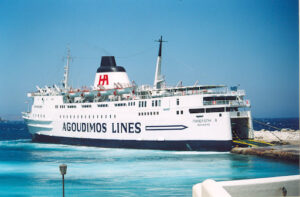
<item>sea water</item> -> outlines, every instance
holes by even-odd
[[[116,149],[47,144],[31,143],[27,129],[23,122],[16,122],[12,123],[0,123],[0,168],[0,196],[62,196],[62,179],[59,169],[60,164],[65,163],[68,167],[65,177],[65,196],[192,196],[192,186],[207,179],[212,179],[219,181],[292,175],[299,174],[299,166],[292,163],[252,156],[231,154],[227,152],[190,152],[143,150]]]

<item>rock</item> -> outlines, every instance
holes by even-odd
[[[260,147],[250,148],[246,148],[236,147],[231,150],[231,153],[240,154],[251,155],[255,155],[265,157],[282,160],[285,160],[293,162],[299,163],[299,157],[300,153],[299,146],[287,145],[280,145],[280,146]]]

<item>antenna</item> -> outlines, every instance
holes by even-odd
[[[159,42],[160,43],[159,47],[159,51],[158,56],[161,57],[162,47],[162,42],[166,42],[168,41],[164,41],[162,38],[162,35],[159,40],[155,40],[155,42]]]
[[[69,75],[69,64],[71,59],[72,61],[72,58],[70,54],[70,49],[68,45],[67,48],[67,57],[63,59],[66,59],[67,60],[66,65],[64,68],[64,79],[62,84],[64,88],[65,89],[69,89],[68,81]]]
[[[161,62],[162,46],[162,42],[167,42],[162,39],[162,35],[159,40],[155,40],[155,41],[160,43],[159,46],[158,59],[157,57],[156,69],[154,83],[154,87],[157,89],[161,89],[163,82],[164,84],[164,79],[162,75],[161,74]]]

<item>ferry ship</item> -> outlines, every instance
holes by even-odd
[[[174,87],[167,86],[161,72],[162,48],[162,35],[159,40],[159,49],[153,86],[147,85],[138,86],[130,80],[124,67],[118,66],[114,56],[103,56],[100,65],[96,73],[93,86],[89,88],[73,89],[68,84],[69,73],[70,53],[69,49],[64,73],[64,79],[61,87],[57,86],[41,88],[37,86],[37,92],[28,93],[28,97],[33,98],[31,110],[23,113],[23,117],[31,134],[33,142],[52,143],[117,148],[152,149],[190,151],[227,151],[231,149],[234,137],[253,139],[252,121],[250,107],[250,101],[245,99],[245,91],[234,87],[229,87],[222,85],[198,85],[184,86],[180,83]]]

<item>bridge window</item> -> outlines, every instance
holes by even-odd
[[[224,112],[224,108],[206,108],[206,113],[220,112]]]
[[[189,109],[189,112],[192,113],[205,113],[205,109],[203,108],[197,108],[195,109]]]

